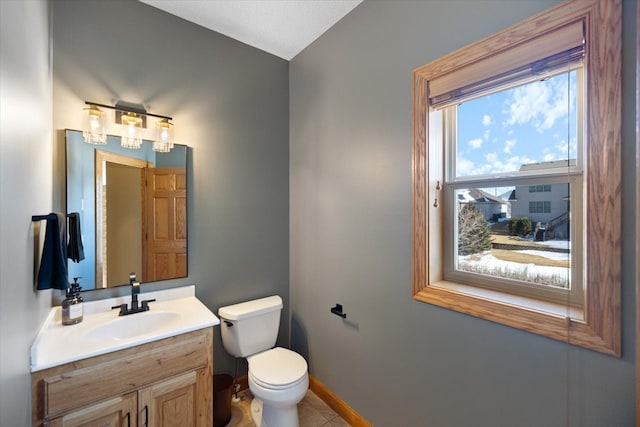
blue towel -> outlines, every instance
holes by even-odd
[[[56,213],[50,213],[46,218],[46,233],[37,283],[37,290],[52,289],[50,288],[64,290],[68,288],[67,256],[66,251],[66,218],[64,214]]]
[[[81,234],[80,217],[78,213],[74,212],[68,214],[68,222],[69,238],[67,248],[68,258],[77,263],[78,263],[85,258]]]

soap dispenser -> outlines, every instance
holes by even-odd
[[[80,295],[81,286],[78,282],[79,277],[74,277],[74,281],[66,292],[66,297],[62,304],[62,325],[71,325],[79,323],[83,320],[83,299]]]

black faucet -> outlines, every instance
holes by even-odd
[[[156,301],[155,299],[143,300],[141,306],[138,305],[138,295],[140,292],[140,283],[136,281],[136,276],[133,271],[129,276],[130,283],[132,295],[131,298],[131,308],[129,309],[126,303],[111,307],[114,309],[120,309],[119,316],[121,316],[147,311],[150,309],[148,303]]]
[[[140,283],[136,281],[136,278],[135,273],[130,273],[129,279],[130,281],[131,291],[132,295],[131,300],[131,310],[137,310],[138,308],[138,295],[140,292]]]

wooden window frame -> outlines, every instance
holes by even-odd
[[[412,282],[414,299],[619,357],[621,351],[621,185],[621,0],[568,0],[543,12],[416,69],[413,73],[412,200]],[[571,307],[440,280],[433,279],[442,268],[442,247],[437,248],[433,244],[443,225],[429,222],[428,187],[438,183],[430,181],[429,138],[437,137],[429,127],[429,82],[470,64],[532,41],[578,20],[584,20],[586,48],[584,65],[587,77],[585,101],[587,106],[585,151],[586,173],[585,205],[586,210],[584,226],[589,239],[585,253],[586,291],[584,307],[577,312]]]

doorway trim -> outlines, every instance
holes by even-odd
[[[142,169],[153,166],[153,164],[141,159],[132,158],[127,156],[96,149],[95,152],[95,221],[95,228],[96,232],[95,241],[95,253],[96,289],[107,287],[107,269],[105,268],[107,261],[107,245],[106,241],[107,225],[107,218],[106,179],[106,162]]]

